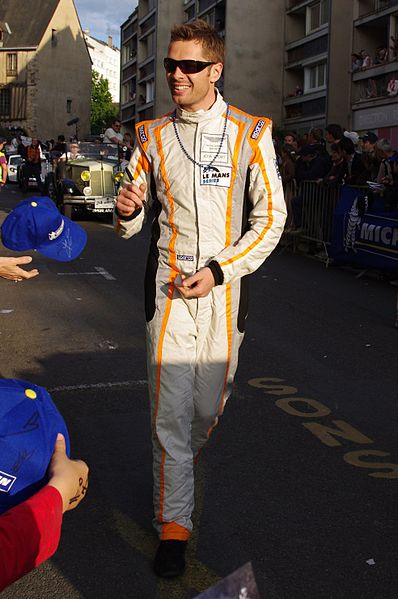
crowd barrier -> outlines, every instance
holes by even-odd
[[[340,197],[341,190],[341,186],[328,186],[311,181],[304,181],[299,186],[297,195],[302,198],[302,222],[301,226],[302,230],[300,237],[303,239],[329,245],[332,239],[332,233],[335,210]]]

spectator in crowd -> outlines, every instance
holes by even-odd
[[[320,156],[318,154],[311,145],[307,144],[299,152],[300,156],[297,162],[296,171],[296,180],[298,184],[304,181],[322,181],[328,172],[329,168],[324,159]]]
[[[70,460],[66,454],[65,438],[60,434],[57,438],[53,455],[48,470],[48,484],[31,497],[5,512],[0,518],[0,592],[6,587],[32,570],[54,554],[58,546],[60,538],[63,513],[76,508],[85,496],[87,490],[88,468],[82,460]]]
[[[57,141],[54,145],[52,149],[52,151],[54,151],[64,153],[66,150],[66,145],[65,136],[61,134],[57,136]]]
[[[388,139],[383,138],[377,141],[375,145],[375,149],[376,155],[380,162],[379,170],[376,179],[377,183],[383,184],[387,185],[391,183],[392,179],[392,169],[390,160],[395,154],[390,142]]]
[[[6,157],[4,152],[4,148],[6,141],[5,137],[0,137],[0,188],[4,186],[6,184],[7,180],[7,176],[8,170]]]
[[[17,136],[16,139],[17,144],[16,149],[17,154],[18,154],[23,158],[25,159],[26,157],[26,147],[22,140],[21,136]]]
[[[377,87],[376,80],[372,78],[367,79],[366,94],[366,98],[374,98],[378,96],[378,92]]]
[[[398,35],[394,36],[391,36],[390,39],[392,43],[390,47],[390,49],[392,53],[393,60],[397,60],[398,58]]]
[[[355,149],[357,149],[359,144],[360,140],[358,133],[354,131],[349,131],[345,130],[344,133],[344,137],[348,138],[349,139],[353,142]]]
[[[296,164],[296,151],[293,145],[283,144],[281,152],[281,164],[280,168],[285,200],[287,208],[287,217],[285,225],[285,231],[290,231],[293,225],[293,213],[291,203],[292,198],[296,195],[296,182],[295,178]]]
[[[125,132],[123,136],[123,149],[125,146],[126,150],[124,152],[123,160],[129,161],[130,160],[133,147],[131,134],[129,132]]]
[[[298,152],[298,139],[297,135],[293,132],[288,132],[284,137],[284,145],[288,145],[293,147],[295,152]]]
[[[368,172],[371,181],[376,181],[380,165],[380,161],[377,157],[375,151],[375,145],[378,140],[377,136],[373,131],[368,131],[362,138],[362,159]]]
[[[338,145],[340,148],[346,164],[346,170],[345,183],[349,185],[365,185],[367,180],[369,179],[369,175],[359,153],[355,151],[355,147],[354,144],[350,138],[343,136]]]
[[[327,173],[331,166],[331,161],[330,156],[326,149],[326,144],[325,140],[323,136],[323,131],[321,128],[313,127],[308,131],[308,138],[307,143],[314,151],[325,163],[325,170]]]
[[[361,57],[360,54],[354,53],[351,55],[352,63],[352,72],[356,72],[362,69],[362,63],[363,62]]]
[[[0,257],[0,277],[17,282],[37,276],[40,272],[36,269],[32,269],[31,271],[27,271],[23,269],[18,265],[22,264],[23,265],[31,263],[32,259],[30,256],[22,256],[17,258],[13,257]]]
[[[362,59],[362,70],[365,70],[373,66],[373,61],[371,57],[367,51],[365,50],[361,50],[360,55]]]
[[[331,152],[332,166],[330,170],[327,174],[324,179],[324,183],[330,186],[337,186],[343,183],[347,175],[347,164],[343,156],[343,152],[340,144],[332,144],[331,148]]]
[[[69,151],[66,152],[61,155],[60,158],[61,161],[72,160],[80,158],[84,158],[85,157],[81,155],[79,151],[80,150],[79,143],[77,142],[71,142],[69,146]]]
[[[379,46],[376,50],[374,64],[382,64],[388,61],[389,55],[389,51],[387,47],[383,46]]]
[[[105,130],[103,141],[105,143],[113,143],[119,145],[123,145],[123,136],[121,133],[121,122],[119,119],[115,118],[112,122],[110,127]]]
[[[397,211],[398,207],[398,153],[396,153],[389,159],[389,163],[391,168],[391,178],[386,184],[386,188],[384,193],[384,197],[385,207],[386,211]]]
[[[26,158],[26,169],[24,176],[28,178],[32,176],[36,180],[39,190],[43,192],[43,186],[41,178],[41,150],[39,141],[37,137],[32,137],[31,144],[27,147]]]
[[[331,123],[333,124],[328,124],[326,128],[325,129],[325,136],[326,140],[330,145],[338,143],[343,137],[343,130],[341,126],[337,124]]]

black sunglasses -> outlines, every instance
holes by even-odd
[[[164,67],[167,73],[174,73],[178,67],[185,74],[192,74],[200,72],[210,65],[217,64],[214,62],[206,62],[194,60],[176,60],[166,57],[164,60]]]

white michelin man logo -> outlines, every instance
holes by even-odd
[[[346,232],[344,240],[344,249],[347,253],[351,248],[355,253],[357,250],[355,246],[356,242],[357,231],[359,231],[362,219],[358,206],[359,195],[357,196],[354,201],[348,214],[348,220]],[[366,195],[363,199],[365,204],[365,213],[368,207],[368,198]]]

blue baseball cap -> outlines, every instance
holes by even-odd
[[[87,240],[86,231],[80,226],[61,214],[53,201],[47,197],[32,197],[20,202],[5,219],[1,228],[2,242],[6,248],[16,251],[36,250],[45,256],[59,261],[66,262],[73,260],[78,257],[84,248]]]
[[[27,381],[12,379],[0,379],[0,514],[28,498],[35,493],[48,482],[46,472],[50,462],[55,446],[57,434],[61,433],[65,436],[67,454],[70,455],[70,445],[68,431],[65,423],[47,391],[43,388]]]

